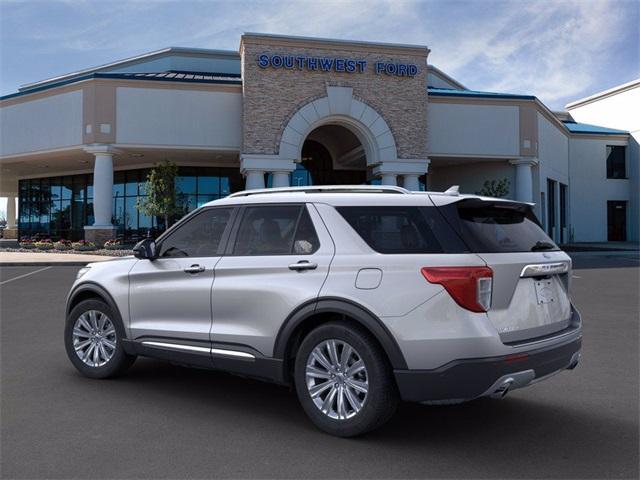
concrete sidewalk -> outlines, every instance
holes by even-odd
[[[577,243],[570,243],[561,245],[562,249],[568,252],[577,252],[616,251],[625,251],[629,252],[638,251],[640,248],[639,242],[581,242]]]
[[[55,265],[78,266],[83,266],[88,263],[109,260],[117,257],[87,254],[79,254],[32,252],[0,252],[0,266],[46,266]]]

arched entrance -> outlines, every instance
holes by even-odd
[[[366,155],[362,144],[356,135],[350,130],[342,125],[332,124],[326,124],[318,127],[311,131],[303,142],[300,160],[297,164],[296,169],[292,174],[291,186],[322,185],[351,185],[366,184],[368,179]]]
[[[353,97],[351,87],[327,86],[327,96],[313,100],[297,109],[286,123],[278,140],[278,147],[275,153],[241,153],[241,171],[246,179],[246,189],[258,189],[266,187],[279,187],[332,184],[360,184],[367,183],[389,185],[401,184],[412,191],[420,188],[419,177],[427,171],[428,159],[402,159],[398,157],[394,136],[384,118],[366,103]]]

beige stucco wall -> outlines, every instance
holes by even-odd
[[[427,157],[426,133],[427,129],[427,48],[396,48],[381,46],[368,46],[346,43],[324,43],[320,41],[288,40],[258,36],[244,36],[241,45],[243,73],[243,127],[242,150],[243,154],[278,154],[280,138],[287,122],[297,110],[309,102],[327,96],[327,86],[344,86],[353,88],[353,96],[367,104],[379,113],[388,124],[395,139],[398,157],[408,159],[423,159]],[[258,55],[262,53],[305,56],[351,58],[368,61],[366,73],[345,73],[288,69],[260,68],[257,61]],[[415,77],[395,77],[374,73],[375,61],[416,64],[419,72]]]
[[[81,89],[39,98],[26,102],[4,101],[0,110],[0,156],[5,156],[24,153],[49,150],[82,144],[83,100],[83,93]]]

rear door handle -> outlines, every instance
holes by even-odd
[[[205,271],[205,267],[197,264],[194,264],[189,267],[184,269],[184,272],[192,274],[200,273],[204,271]]]
[[[287,267],[291,270],[297,271],[312,270],[316,269],[319,266],[315,263],[313,263],[306,260],[302,260],[296,263],[292,264],[291,264]]]

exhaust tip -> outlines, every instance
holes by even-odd
[[[498,386],[498,387],[491,395],[491,397],[500,399],[505,397],[509,391],[514,381],[512,378],[508,378]]]
[[[569,365],[566,369],[572,370],[576,368],[579,363],[581,359],[581,354],[580,352],[576,352],[572,357]]]

